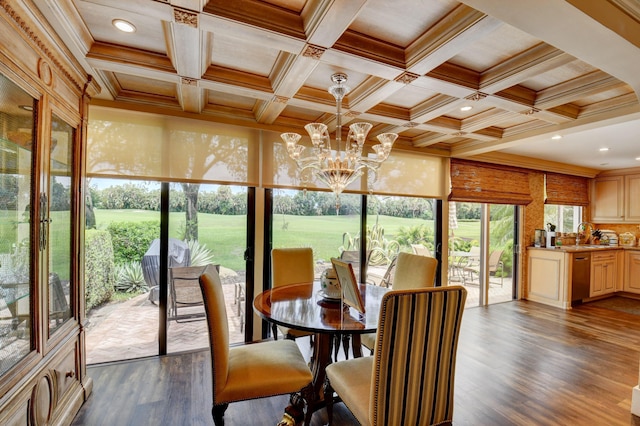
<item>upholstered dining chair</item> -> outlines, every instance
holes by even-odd
[[[397,257],[392,287],[393,290],[400,290],[433,287],[438,264],[438,260],[432,257],[408,253],[404,252],[400,252]],[[373,351],[375,345],[376,333],[368,333],[361,336],[361,344],[370,350]]]
[[[458,340],[467,292],[462,285],[421,289],[393,290],[384,295],[382,300],[374,356],[336,362],[327,366],[324,394],[329,423],[332,424],[334,391],[362,425],[384,426],[452,424],[454,401],[454,381]]]
[[[272,288],[295,284],[308,283],[313,284],[315,274],[313,258],[313,252],[311,248],[306,247],[304,248],[272,248],[271,257]],[[274,339],[277,339],[277,332],[278,330],[288,339],[311,335],[311,333],[272,324],[272,331]]]
[[[208,328],[211,359],[212,391],[213,401],[212,412],[213,420],[216,426],[224,426],[224,415],[229,403],[246,400],[298,392],[305,388],[301,395],[311,392],[312,374],[296,343],[290,340],[270,341],[229,348],[229,333],[224,293],[218,272],[214,270],[209,270],[198,278],[204,303]],[[250,413],[247,413],[247,424],[251,424]],[[302,402],[296,397],[297,403]]]

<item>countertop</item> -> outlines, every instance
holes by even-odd
[[[553,248],[539,247],[528,247],[528,249],[533,250],[545,250],[565,252],[571,253],[578,252],[612,250],[627,250],[640,251],[640,247],[636,246],[619,246],[597,245],[564,245],[562,246]]]

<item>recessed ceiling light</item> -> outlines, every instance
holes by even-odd
[[[640,161],[640,157],[636,157],[635,160]]]
[[[605,147],[603,147],[599,149],[600,152],[604,152],[609,151],[609,148]]]
[[[136,27],[134,25],[127,21],[120,19],[116,19],[112,21],[112,23],[117,29],[123,32],[131,33],[136,31]]]
[[[471,110],[474,107],[466,105],[468,106],[464,106],[459,109],[464,112]]]
[[[30,105],[19,105],[19,108],[24,110],[27,111],[31,111],[29,112],[33,111],[33,107]]]
[[[556,140],[558,140],[562,138],[562,136],[560,135],[555,135],[551,137],[551,139]]]

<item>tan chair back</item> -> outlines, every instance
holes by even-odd
[[[456,355],[460,328],[467,292],[463,286],[449,286],[423,289],[392,291],[386,294],[382,300],[376,348],[374,354],[369,412],[369,417],[372,425],[431,425],[452,420],[454,404],[454,382]]]
[[[436,271],[438,263],[437,259],[430,257],[403,252],[400,252],[397,257],[394,277],[393,280],[393,290],[400,290],[414,288],[422,288],[434,286]]]
[[[224,295],[220,278],[218,272],[213,268],[207,268],[206,272],[199,277],[199,281],[205,308],[209,334],[211,356],[213,391],[213,398],[214,404],[218,401],[217,395],[221,393],[227,381],[229,368],[229,332],[225,301]]]
[[[272,287],[275,288],[280,286],[305,283],[312,283],[314,280],[314,272],[313,253],[312,248],[283,248],[273,249],[271,253]]]

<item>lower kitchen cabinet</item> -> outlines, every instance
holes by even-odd
[[[630,250],[625,252],[625,268],[624,291],[632,293],[636,293],[640,294],[640,251]]]
[[[601,296],[605,294],[613,293],[616,289],[617,268],[616,266],[617,262],[616,253],[613,251],[608,251],[603,253],[594,253],[591,257],[591,290],[589,293],[589,297]]]
[[[615,251],[607,251],[605,252],[597,252],[592,254],[591,267],[591,278],[590,297],[595,297],[615,292],[617,279],[617,257]]]

